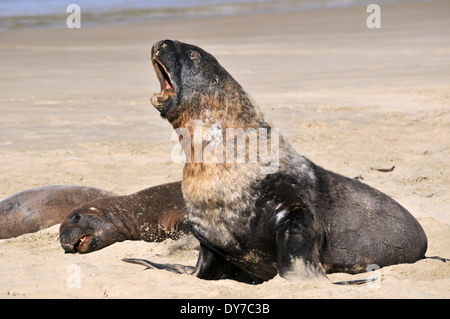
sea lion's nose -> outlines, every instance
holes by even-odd
[[[169,42],[173,42],[170,40],[163,40],[156,42],[153,46],[153,53],[155,53],[162,49],[168,48],[167,47]]]
[[[168,40],[163,40],[156,42],[152,47],[152,57],[155,57],[159,55],[160,54],[160,50],[167,47],[167,43],[165,42]]]

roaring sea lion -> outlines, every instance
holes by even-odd
[[[29,189],[15,194],[5,199],[0,202],[0,239],[15,237],[27,233],[35,232],[53,225],[60,223],[67,214],[80,205],[85,202],[108,196],[113,196],[114,194],[107,191],[92,187],[65,185],[53,185],[51,186],[45,186]]]
[[[86,253],[101,249],[116,242],[127,240],[142,240],[152,242],[157,242],[168,238],[177,239],[181,234],[189,231],[184,219],[185,213],[185,205],[181,189],[181,182],[175,182],[149,188],[130,195],[122,196],[115,196],[103,198],[89,202],[77,208],[64,219],[60,226],[60,242],[66,253]]]
[[[170,40],[156,42],[152,48],[152,62],[161,86],[161,91],[153,96],[152,103],[178,132],[186,158],[183,174],[182,189],[186,204],[187,219],[195,236],[201,242],[199,257],[195,267],[168,264],[158,264],[147,260],[125,259],[125,261],[138,262],[152,268],[164,269],[177,273],[186,273],[208,280],[219,279],[232,267],[243,270],[261,280],[269,280],[278,274],[289,280],[300,280],[310,278],[326,278],[326,273],[339,272],[356,273],[364,271],[373,263],[380,267],[401,263],[412,263],[423,258],[427,248],[426,235],[417,220],[404,208],[388,196],[357,180],[348,178],[323,169],[297,153],[285,138],[277,135],[277,129],[267,122],[259,108],[242,88],[211,54],[196,46]],[[272,162],[265,160],[268,149],[276,154]],[[259,143],[255,149],[249,148],[254,133]],[[239,153],[239,139],[244,142],[244,152]],[[242,132],[235,136],[226,134],[231,130]]]

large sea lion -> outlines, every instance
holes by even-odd
[[[195,267],[156,263],[143,260],[138,261],[149,267],[168,270],[177,273],[187,273],[205,279],[218,279],[231,267],[243,270],[262,280],[269,280],[278,274],[288,280],[300,280],[308,278],[326,278],[326,273],[339,272],[357,273],[365,270],[372,263],[380,267],[401,263],[412,263],[423,258],[427,247],[426,235],[417,220],[404,208],[388,196],[360,182],[323,169],[297,153],[285,138],[274,134],[278,131],[266,120],[258,107],[243,89],[212,55],[197,46],[170,40],[156,42],[152,48],[152,62],[161,86],[161,91],[153,96],[152,103],[179,133],[186,160],[183,172],[182,190],[186,203],[187,218],[193,233],[201,243],[199,257]],[[250,146],[253,132],[258,138],[256,163]],[[264,159],[268,148],[277,155],[270,163]],[[239,145],[233,143],[240,139],[246,141],[243,154],[239,154]],[[227,129],[241,130],[241,135],[229,136]]]
[[[86,253],[103,248],[116,242],[127,240],[142,240],[152,242],[157,242],[168,238],[177,239],[181,234],[189,231],[184,219],[185,213],[185,205],[181,189],[181,182],[174,182],[149,188],[130,195],[106,197],[86,203],[73,211],[64,219],[60,226],[60,242],[66,253]]]
[[[100,189],[92,187],[67,185],[50,185],[29,189],[15,194],[5,199],[0,202],[0,239],[15,237],[27,233],[35,232],[53,225],[60,223],[67,214],[83,203],[89,201],[99,198],[114,195],[113,193]]]

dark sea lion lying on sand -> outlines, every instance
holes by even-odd
[[[60,242],[66,253],[87,253],[124,240],[142,240],[152,242],[158,242],[167,238],[176,239],[182,234],[189,232],[185,219],[185,205],[181,190],[181,182],[175,182],[149,188],[131,195],[106,197],[86,203],[69,214],[62,222],[60,228]]]

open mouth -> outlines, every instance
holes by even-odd
[[[152,61],[155,71],[160,82],[161,87],[161,91],[159,93],[155,93],[152,98],[152,103],[156,108],[162,103],[169,99],[170,97],[175,95],[176,93],[169,73],[162,63],[160,63],[155,57]]]
[[[73,249],[75,253],[78,252],[82,252],[86,249],[83,249],[91,239],[94,236],[92,235],[85,234],[81,235],[73,246]]]

